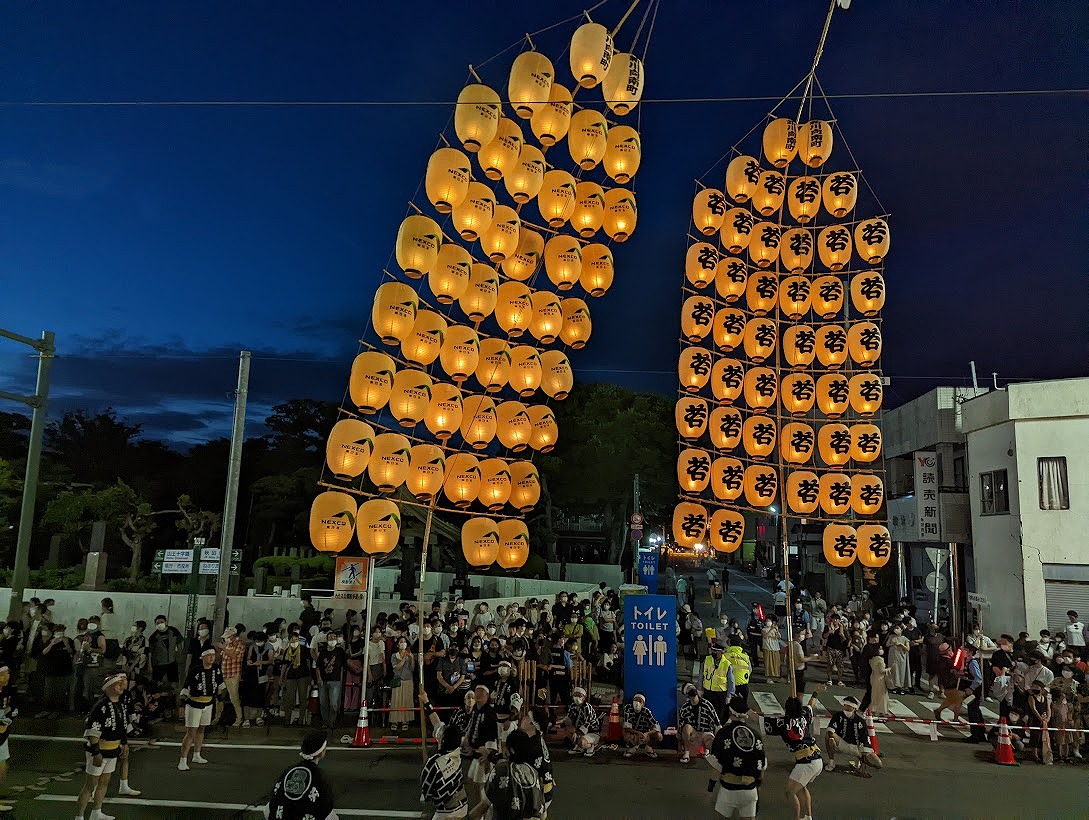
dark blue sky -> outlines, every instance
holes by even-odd
[[[32,336],[47,327],[59,334],[52,410],[114,406],[153,435],[191,443],[227,432],[238,349],[254,350],[251,418],[290,397],[339,398],[398,224],[451,109],[440,105],[244,107],[52,107],[21,104],[46,101],[324,101],[451,102],[464,82],[466,64],[481,63],[522,36],[578,12],[585,3],[504,4],[448,0],[443,3],[12,2],[5,7],[6,40],[0,63],[0,325]],[[1086,195],[1088,98],[1083,95],[841,99],[831,103],[858,160],[893,218],[893,250],[886,269],[885,364],[893,404],[932,386],[931,377],[966,378],[969,358],[1001,379],[1076,376],[1089,370]],[[594,302],[594,338],[573,360],[579,378],[673,392],[678,308],[693,181],[769,110],[770,102],[682,103],[677,98],[784,96],[807,71],[827,6],[822,0],[736,3],[664,0],[650,43],[642,121],[644,160],[636,181],[641,216],[634,238],[617,250],[617,281],[607,296]],[[834,18],[819,76],[827,94],[1086,88],[1089,21],[1084,2],[984,3],[857,0]],[[18,346],[0,343],[0,389],[30,392],[34,367]],[[481,70],[486,82],[503,89],[510,52]],[[536,41],[556,56],[573,23]],[[610,0],[594,18],[614,23],[628,2]],[[618,38],[627,46],[639,13]]]

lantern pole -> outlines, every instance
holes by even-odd
[[[374,578],[375,560],[373,556],[368,556],[367,589],[365,601],[366,607],[364,619],[364,650],[361,699],[364,709],[366,709],[367,689],[369,682],[370,646],[370,636],[372,624],[375,576]]]
[[[429,543],[437,496],[433,495],[428,506],[421,549],[421,554],[418,609],[418,655],[417,659],[419,692],[424,692],[424,672],[423,668],[424,642],[423,630],[424,626],[425,594],[425,586]],[[421,751],[423,762],[427,761],[427,720],[424,710],[420,708]]]
[[[830,3],[811,69],[806,79],[806,85],[800,100],[798,114],[794,122],[800,122],[806,99],[810,96],[818,65],[822,57],[833,14],[838,0],[830,0]]]

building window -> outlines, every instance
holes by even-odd
[[[980,473],[981,511],[983,515],[1009,514],[1009,506],[1006,469]]]
[[[962,455],[953,459],[953,480],[955,489],[959,491],[967,491],[967,479],[965,469],[965,459]]]
[[[1066,457],[1043,457],[1037,459],[1038,467],[1039,500],[1040,510],[1069,510],[1069,493]]]

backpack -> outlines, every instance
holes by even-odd
[[[496,820],[527,820],[541,817],[544,811],[544,795],[537,770],[531,765],[524,763],[511,763],[506,759],[496,762],[485,787],[485,793],[491,803]]]

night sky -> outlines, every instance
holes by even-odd
[[[6,4],[0,88],[0,326],[35,337],[45,327],[58,333],[51,413],[112,406],[152,436],[185,445],[228,433],[239,349],[254,350],[249,417],[259,423],[273,405],[294,396],[339,400],[399,223],[450,112],[455,99],[471,62],[478,65],[523,36],[577,13],[585,3],[498,4],[455,0],[407,3],[23,2]],[[888,407],[938,384],[963,384],[973,358],[985,380],[1070,377],[1089,372],[1086,181],[1089,95],[1056,95],[832,99],[832,107],[859,163],[894,218],[884,328]],[[773,106],[773,101],[691,103],[678,98],[783,97],[808,71],[827,6],[823,0],[751,2],[664,1],[652,32],[642,115],[643,163],[635,181],[641,211],[635,237],[616,249],[617,279],[608,295],[591,303],[595,332],[588,347],[572,356],[577,378],[672,393],[676,385],[677,319],[693,183]],[[1084,2],[986,3],[857,0],[833,21],[819,76],[828,95],[1089,88],[1089,16]],[[33,106],[30,102],[233,101],[380,101],[405,104],[374,106]],[[16,344],[0,342],[0,390],[32,392],[34,364]],[[563,50],[573,22],[536,39],[570,87]],[[481,69],[484,81],[504,91],[512,50]],[[593,17],[611,26],[629,3],[610,0]],[[638,22],[638,11],[617,39],[626,48]]]

